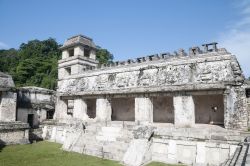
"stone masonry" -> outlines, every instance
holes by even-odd
[[[19,143],[20,144],[29,143],[29,135],[28,131],[29,127],[27,123],[24,123],[16,121],[16,108],[17,94],[16,92],[14,83],[11,76],[8,75],[1,72],[0,73],[0,145],[7,144],[15,144]]]
[[[156,54],[129,60],[100,65],[96,59],[96,46],[91,38],[81,35],[77,35],[68,39],[61,48],[62,52],[62,58],[58,63],[58,86],[56,100],[56,106],[54,118],[54,124],[48,125],[43,128],[43,138],[62,143],[64,150],[77,152],[120,161],[126,165],[141,165],[151,161],[159,161],[169,163],[178,163],[198,165],[217,165],[222,164],[233,156],[239,148],[239,142],[243,141],[248,134],[247,130],[249,125],[248,92],[248,86],[236,57],[223,48],[217,48],[217,43],[204,44],[202,49],[195,47],[190,48],[187,54],[182,48],[177,52]]]

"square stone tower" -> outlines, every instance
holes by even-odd
[[[62,47],[60,48],[62,51],[62,58],[58,63],[58,78],[61,79],[71,75],[76,75],[82,73],[86,70],[91,69],[97,66],[98,65],[98,61],[96,61],[96,51],[97,49],[92,39],[86,36],[80,35],[76,35],[66,40]]]

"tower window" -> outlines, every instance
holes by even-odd
[[[71,75],[71,67],[67,67],[66,69],[65,67],[65,70],[67,74],[67,75]]]
[[[250,89],[246,89],[246,97],[249,98],[250,98]]]
[[[88,49],[84,49],[84,57],[90,57],[90,50]]]
[[[71,49],[67,52],[69,53],[69,57],[75,56],[74,55],[74,49]]]
[[[67,105],[67,114],[73,115],[74,104],[74,100],[68,100]]]

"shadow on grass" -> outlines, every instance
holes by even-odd
[[[5,146],[6,146],[5,142],[0,139],[0,153]]]

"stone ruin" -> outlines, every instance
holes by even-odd
[[[53,119],[53,117],[55,109],[55,98],[54,91],[49,89],[34,87],[23,87],[18,89],[17,112],[17,121],[28,122],[31,128],[37,128],[41,125],[47,120]]]
[[[18,143],[21,144],[29,143],[29,133],[28,131],[29,127],[27,123],[23,123],[18,121],[16,121],[16,106],[17,94],[16,92],[14,83],[11,76],[8,75],[1,72],[0,73],[0,145],[10,144],[14,144]]]
[[[152,161],[158,161],[167,163],[195,165],[240,165],[247,160],[250,139],[248,138],[250,102],[250,83],[246,81],[236,57],[223,48],[218,48],[216,43],[203,44],[203,50],[199,47],[190,48],[188,54],[182,49],[173,53],[164,53],[146,56],[138,58],[104,64],[100,64],[96,59],[96,53],[97,49],[92,39],[81,34],[68,39],[61,48],[62,52],[62,59],[58,61],[58,88],[55,97],[53,91],[30,87],[22,88],[17,92],[13,88],[13,84],[9,89],[6,82],[13,82],[8,75],[8,81],[0,81],[1,98],[0,119],[20,120],[36,127],[41,131],[35,133],[41,138],[51,141],[61,143],[64,150],[76,152],[119,161],[125,165],[139,166]],[[6,112],[3,107],[6,94],[12,95],[11,100],[15,105],[16,93],[18,93],[17,106],[17,116],[12,105],[7,108],[12,111],[2,117]],[[45,120],[50,111],[54,120]],[[55,114],[53,110],[55,98]],[[33,114],[33,118],[29,118],[29,114]]]
[[[34,87],[24,87],[16,89],[13,81],[11,76],[0,72],[0,146],[4,145],[13,144],[26,144],[33,140],[42,139],[42,131],[41,127],[46,121],[53,118],[54,111],[55,105],[55,95],[54,91],[42,88]]]
[[[173,53],[163,53],[100,65],[96,59],[96,46],[91,38],[81,35],[77,35],[68,39],[61,48],[62,52],[62,59],[58,61],[58,85],[56,101],[56,108],[54,118],[54,124],[43,126],[43,138],[63,144],[63,150],[71,151],[119,161],[126,165],[138,166],[151,161],[159,161],[169,163],[178,163],[198,165],[215,165],[242,162],[234,157],[246,154],[249,144],[245,143],[239,144],[248,136],[249,118],[249,109],[247,103],[248,99],[249,85],[246,81],[236,57],[223,48],[218,48],[216,43],[203,44],[203,49],[196,47],[190,48],[188,54],[182,49]]]

